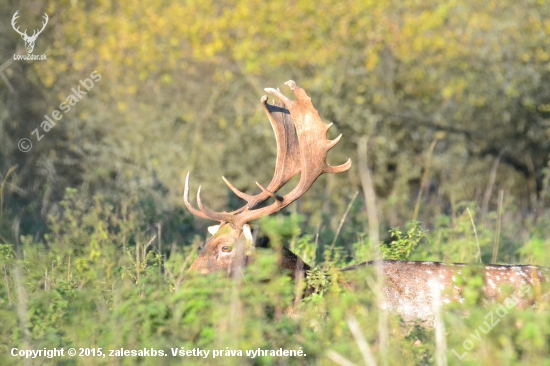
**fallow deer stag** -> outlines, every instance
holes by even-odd
[[[222,270],[229,274],[237,266],[245,266],[253,256],[254,240],[248,223],[264,216],[278,212],[302,196],[322,173],[340,173],[348,170],[352,164],[350,160],[340,166],[331,166],[326,161],[327,152],[338,143],[342,135],[333,140],[327,140],[326,133],[332,124],[324,124],[305,91],[291,80],[286,83],[294,93],[295,101],[290,100],[279,91],[271,88],[264,89],[279,98],[281,103],[268,104],[266,96],[262,97],[261,102],[275,132],[277,143],[277,155],[275,171],[272,180],[265,188],[256,182],[261,192],[255,195],[250,195],[240,191],[224,178],[222,179],[236,195],[247,202],[244,206],[232,212],[213,212],[202,204],[200,186],[197,193],[198,211],[189,201],[189,173],[185,180],[184,202],[191,213],[200,218],[219,221],[219,225],[210,227],[209,231],[212,235],[189,270],[205,274]],[[440,302],[462,301],[462,286],[457,285],[457,280],[467,268],[480,272],[484,278],[485,284],[484,289],[486,300],[504,300],[501,290],[502,285],[512,287],[510,296],[518,308],[532,305],[535,299],[540,297],[540,285],[550,277],[550,269],[528,265],[490,265],[482,266],[428,262],[383,260],[367,262],[341,270],[345,272],[366,266],[377,266],[386,279],[382,306],[401,315],[404,320],[428,319],[432,316],[435,288],[442,290]],[[293,278],[307,276],[310,267],[289,250],[285,248],[279,262],[280,266],[290,270]],[[300,173],[299,185],[282,197],[277,193],[287,182]],[[274,199],[273,203],[264,207],[257,207],[270,198]]]

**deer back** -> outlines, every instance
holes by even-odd
[[[548,281],[550,277],[550,269],[531,265],[477,265],[458,263],[424,262],[407,261],[384,260],[366,262],[340,270],[349,275],[352,289],[360,274],[356,272],[362,268],[378,266],[384,277],[383,307],[390,311],[400,314],[405,321],[411,321],[417,319],[425,320],[430,318],[433,314],[434,301],[440,305],[455,302],[464,302],[464,291],[469,280],[478,274],[484,280],[481,289],[482,301],[487,302],[498,302],[503,303],[508,300],[513,302],[514,306],[521,308],[532,306],[537,301],[544,297],[540,292],[542,284]]]

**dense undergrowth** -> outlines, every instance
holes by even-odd
[[[499,308],[496,304],[485,305],[478,294],[483,282],[474,275],[465,279],[465,302],[444,307],[439,328],[403,323],[398,316],[378,310],[375,273],[350,271],[358,290],[349,292],[336,269],[377,258],[470,263],[529,263],[550,267],[550,8],[548,0],[450,1],[352,1],[301,0],[297,2],[130,0],[124,1],[0,0],[0,118],[0,365],[117,364],[330,365],[337,354],[357,364],[373,364],[364,344],[368,344],[377,365],[423,364],[550,365],[549,302],[524,310]],[[215,210],[235,210],[243,204],[220,180],[222,174],[244,193],[260,192],[254,182],[267,185],[273,175],[277,142],[260,103],[265,87],[280,88],[287,97],[292,93],[283,83],[291,78],[306,90],[324,122],[334,124],[327,137],[344,136],[328,156],[328,163],[338,165],[351,158],[354,163],[347,173],[323,175],[288,211],[258,223],[274,247],[257,250],[257,260],[237,279],[186,274],[205,238],[207,223],[190,215],[182,203],[186,173],[191,172],[192,200],[200,183],[206,205]],[[280,245],[287,245],[313,267],[308,283],[318,291],[290,308],[299,289],[274,265]],[[161,350],[169,356],[77,357],[23,359],[11,356],[12,349],[41,350],[53,348],[95,350]],[[25,55],[24,42],[10,25],[17,11],[17,25],[31,32],[48,14],[50,20],[36,43],[35,53],[48,55],[44,62],[16,60],[14,55]],[[94,71],[102,76],[51,129],[44,123]],[[172,351],[195,350],[223,350],[224,357],[172,356]],[[259,356],[258,349],[303,352],[306,356]],[[375,198],[379,225],[369,218],[363,196]],[[382,247],[376,250],[370,226],[378,226]],[[255,350],[254,357],[224,355],[246,350]],[[369,196],[364,177],[370,172],[373,187]],[[297,184],[297,177],[278,193],[284,194]],[[28,140],[33,148],[25,153],[19,144]],[[365,343],[356,331],[357,320]]]
[[[494,304],[484,305],[479,296],[480,278],[474,276],[468,281],[465,302],[444,307],[442,313],[445,339],[436,342],[434,327],[403,323],[396,314],[382,314],[376,305],[375,274],[368,270],[352,273],[357,289],[351,292],[343,287],[338,267],[372,258],[372,249],[367,235],[357,228],[346,227],[340,235],[355,233],[356,239],[350,250],[319,246],[319,236],[302,234],[316,231],[298,216],[283,216],[263,220],[262,225],[274,243],[286,243],[306,260],[316,265],[309,282],[319,291],[291,308],[297,288],[275,265],[277,249],[257,249],[257,261],[234,279],[226,279],[222,275],[194,276],[186,273],[201,240],[197,237],[185,246],[166,243],[164,251],[156,235],[145,229],[142,207],[111,205],[104,197],[85,203],[74,190],[68,190],[59,216],[51,217],[44,245],[37,245],[28,237],[18,245],[5,244],[0,247],[1,263],[0,352],[2,365],[24,364],[24,359],[11,356],[12,348],[33,349],[73,348],[86,355],[86,348],[100,348],[106,356],[91,356],[29,359],[28,364],[60,365],[133,364],[153,365],[172,364],[330,365],[335,352],[358,364],[363,364],[362,341],[349,330],[355,319],[378,364],[436,364],[436,358],[443,356],[449,364],[513,365],[518,364],[543,365],[549,363],[550,311],[548,302],[529,309],[503,309]],[[402,229],[396,228],[382,248],[387,258],[477,262],[477,244],[469,215],[460,209],[449,217],[441,217],[437,226],[428,231],[415,222]],[[542,215],[530,223],[530,236],[523,243],[499,249],[498,262],[550,264],[547,217]],[[481,257],[484,262],[493,254],[495,216],[490,215],[476,226]],[[210,352],[208,357],[171,355],[176,352],[195,349]],[[260,350],[277,351],[283,349],[303,356],[261,356]],[[122,350],[149,351],[149,356],[113,356]],[[163,350],[166,356],[150,356]],[[476,212],[475,205],[470,205],[470,213]],[[509,233],[504,229],[501,237],[506,238]],[[390,340],[384,345],[384,332]],[[213,359],[214,350],[221,352]]]

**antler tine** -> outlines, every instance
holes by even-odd
[[[194,215],[205,219],[211,219],[207,215],[200,211],[194,208],[192,204],[190,203],[189,198],[189,180],[190,174],[188,171],[185,182],[184,195],[184,202],[189,211]]]
[[[245,193],[239,190],[235,187],[223,176],[222,177],[223,180],[229,188],[240,198],[248,202],[252,199],[253,196]]]
[[[352,164],[350,157],[344,164],[342,164],[337,166],[333,166],[327,165],[324,170],[324,173],[334,173],[334,174],[343,172],[348,171]]]
[[[233,223],[235,218],[234,214],[228,213],[221,213],[213,211],[207,208],[203,205],[202,200],[200,194],[201,190],[200,186],[197,193],[197,202],[200,210],[203,214],[207,215],[209,219],[214,220],[216,220],[222,222],[226,222]]]
[[[232,223],[235,218],[233,214],[229,213],[221,213],[213,211],[204,206],[200,195],[201,191],[201,186],[199,186],[197,193],[197,203],[199,207],[199,210],[193,207],[189,200],[189,179],[190,173],[188,172],[185,182],[184,197],[184,202],[189,211],[194,215],[201,218],[223,222],[227,222]]]
[[[247,201],[248,203],[259,200],[259,196],[263,196],[262,194],[254,196],[245,193],[239,190],[230,183],[226,178],[222,176],[222,178],[224,181],[228,186],[236,195],[242,199]],[[277,200],[281,201],[282,197],[271,191],[265,188],[260,184],[257,181],[256,184],[263,192],[267,197],[271,197]],[[248,204],[246,207],[250,207]],[[244,209],[244,207],[241,210]]]
[[[257,182],[256,181],[256,185],[266,194],[278,201],[282,201],[283,199],[283,197],[279,195],[274,192],[272,192],[265,188],[260,184]]]
[[[351,166],[351,160],[349,157],[348,160],[343,164],[336,166],[331,166],[327,164],[327,165],[324,170],[324,173],[340,173],[348,170]],[[335,146],[340,140],[342,136],[342,134],[341,134],[332,140],[327,144],[327,152]],[[326,130],[330,129],[332,127],[333,123],[329,123],[331,124],[326,125]]]
[[[283,94],[281,93],[279,89],[269,88],[264,88],[265,91],[269,93],[277,96],[287,107],[293,104],[294,103]],[[267,96],[266,99],[267,101]]]

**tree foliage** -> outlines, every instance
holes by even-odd
[[[206,322],[220,296],[229,299],[227,287],[202,291],[201,278],[183,292],[174,291],[181,271],[189,263],[207,223],[190,216],[182,205],[183,179],[190,170],[193,189],[201,184],[206,205],[220,211],[241,205],[220,179],[222,174],[244,192],[257,193],[256,180],[266,186],[273,174],[276,141],[259,101],[265,87],[279,87],[288,95],[283,83],[291,78],[305,88],[326,123],[334,122],[328,137],[344,136],[328,158],[335,165],[351,157],[354,163],[348,174],[322,176],[307,194],[288,210],[304,215],[286,233],[285,224],[266,224],[316,267],[314,276],[323,287],[329,286],[324,265],[341,266],[373,258],[365,206],[360,175],[370,168],[377,196],[383,244],[392,258],[473,262],[526,262],[548,266],[549,169],[550,141],[550,5],[544,0],[470,2],[464,1],[330,1],[258,2],[247,0],[199,1],[118,1],[37,0],[22,3],[12,0],[0,2],[3,25],[0,31],[0,249],[7,283],[0,291],[8,308],[0,314],[6,325],[0,337],[24,341],[26,328],[16,323],[17,297],[12,291],[23,286],[29,294],[29,340],[38,346],[54,346],[65,340],[97,338],[99,344],[116,345],[107,335],[111,329],[129,345],[141,345],[161,334],[159,344],[196,339],[208,346],[222,345],[231,334],[221,312]],[[292,291],[283,279],[272,288],[259,282],[255,285],[270,296],[254,306],[255,315],[269,313],[275,318],[249,318],[241,346],[272,346],[304,341],[319,361],[333,341],[338,352],[350,351],[343,309],[370,309],[373,298],[335,295],[308,300],[303,321],[279,321],[277,303]],[[512,355],[518,363],[543,359],[549,331],[533,318],[548,315],[543,309],[538,313],[519,313],[507,319],[507,333],[498,338],[496,331],[477,354],[494,363],[487,355]],[[39,142],[32,133],[94,70],[103,77]],[[37,41],[34,53],[47,55],[47,61],[13,61],[13,53],[25,53],[21,38],[8,24],[17,9],[22,27],[32,29],[46,12],[51,20]],[[393,347],[401,356],[425,364],[433,361],[432,335],[412,327]],[[458,347],[470,328],[482,322],[486,309],[477,307],[449,344]],[[368,165],[358,165],[358,140],[368,136]],[[30,138],[34,147],[26,154],[17,149],[20,138]],[[399,229],[418,219],[423,230]],[[143,248],[154,234],[163,246]],[[322,324],[324,307],[331,307],[332,320]],[[448,324],[456,324],[459,312],[449,314]],[[371,312],[364,318],[367,325],[378,315]],[[248,302],[258,293],[241,293]],[[85,330],[79,329],[79,319],[87,319]],[[17,267],[27,282],[19,284]],[[127,313],[131,323],[120,321]],[[183,326],[190,334],[177,332]]]

